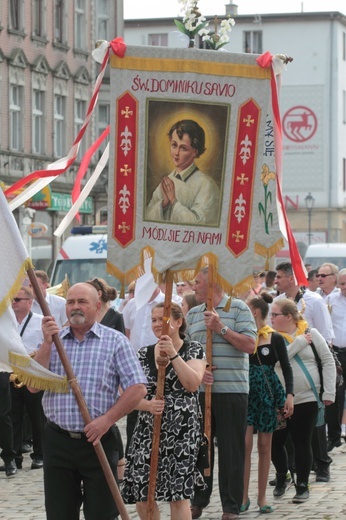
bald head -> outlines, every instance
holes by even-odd
[[[69,322],[72,328],[81,329],[85,331],[89,330],[91,326],[95,323],[100,306],[100,302],[97,290],[91,285],[87,283],[75,283],[68,291],[66,299],[66,311]]]

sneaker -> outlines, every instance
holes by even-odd
[[[298,503],[298,504],[306,502],[309,498],[309,487],[307,483],[297,483],[295,487],[296,487],[296,495],[293,497],[292,502],[294,503]]]
[[[330,480],[330,472],[329,467],[323,467],[325,468],[321,468],[317,469],[316,474],[316,482],[329,482]]]

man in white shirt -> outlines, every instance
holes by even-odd
[[[333,341],[333,348],[337,355],[343,369],[344,384],[337,389],[336,400],[331,410],[328,410],[327,418],[328,422],[328,450],[330,451],[335,447],[341,446],[341,423],[344,406],[346,373],[346,309],[346,269],[343,269],[339,272],[337,282],[339,290],[338,292],[333,291],[330,297],[329,307],[333,324],[335,337]]]
[[[13,427],[13,448],[16,453],[15,460],[17,468],[21,469],[23,460],[22,451],[24,405],[31,420],[32,427],[33,449],[31,456],[32,460],[31,469],[39,469],[43,467],[42,439],[44,424],[44,416],[41,402],[43,391],[34,394],[29,391],[25,385],[18,388],[14,383],[11,383],[11,393],[12,401],[11,416]],[[12,303],[12,308],[16,317],[18,325],[18,331],[22,339],[22,341],[29,355],[33,356],[43,341],[43,335],[41,327],[43,316],[32,312],[31,307],[34,297],[32,291],[27,287],[23,286],[14,299]]]
[[[62,328],[67,323],[66,308],[66,303],[65,299],[57,295],[51,294],[47,292],[47,288],[50,286],[49,282],[49,278],[46,272],[41,270],[35,270],[35,274],[39,285],[43,295],[49,307],[51,313],[59,327]],[[40,306],[38,302],[35,297],[32,306],[32,312],[42,315],[42,311]],[[36,295],[30,282],[29,286],[32,290]]]
[[[303,290],[296,284],[291,263],[285,262],[278,265],[275,281],[277,289],[280,293],[279,296],[275,297],[274,301],[281,298],[291,298],[296,302],[298,310],[302,313],[310,328],[316,328],[330,345],[334,336],[331,318],[326,305],[322,297],[315,292],[308,290]]]
[[[329,309],[330,299],[333,294],[341,292],[337,286],[337,282],[339,269],[335,264],[331,263],[323,263],[318,270],[318,274],[315,276],[318,280],[319,284],[317,291],[322,297],[326,303]]]
[[[126,335],[137,352],[140,347],[151,345],[157,342],[157,338],[152,330],[151,319],[151,315],[152,309],[159,303],[163,303],[165,296],[158,286],[152,294],[147,303],[137,310],[136,302],[136,298],[131,299],[124,308],[123,313]]]

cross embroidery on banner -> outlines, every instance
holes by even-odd
[[[239,176],[237,176],[237,181],[240,181],[240,184],[243,185],[245,181],[249,181],[249,178],[245,176],[247,175],[245,173],[241,173],[241,175]]]
[[[240,231],[236,231],[235,235],[233,232],[232,237],[235,238],[236,243],[237,242],[241,242],[239,241],[244,239],[244,235],[242,235],[241,236]]]
[[[246,118],[243,118],[243,123],[245,123],[247,127],[250,127],[251,124],[254,124],[255,120],[254,122],[254,119],[249,115],[248,114]]]
[[[132,169],[128,167],[128,164],[124,164],[124,168],[120,168],[120,172],[123,173],[124,176],[128,176],[128,173],[132,173]]]
[[[126,233],[129,229],[130,231],[130,226],[125,224],[127,223],[123,221],[121,225],[118,225],[118,229],[122,231],[122,233]]]
[[[132,115],[133,115],[133,111],[128,108],[130,107],[126,106],[124,111],[123,109],[121,112],[121,116],[122,114],[125,118],[129,118],[131,114]]]

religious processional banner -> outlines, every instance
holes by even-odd
[[[124,284],[141,275],[145,257],[153,257],[152,269],[157,280],[168,270],[173,271],[175,281],[193,277],[198,268],[214,263],[218,274],[218,280],[230,294],[245,288],[252,280],[255,253],[261,254],[263,264],[283,246],[276,208],[276,180],[272,109],[271,69],[262,68],[257,64],[255,55],[190,49],[176,49],[128,46],[124,58],[111,56],[111,149],[109,178],[108,269]]]

